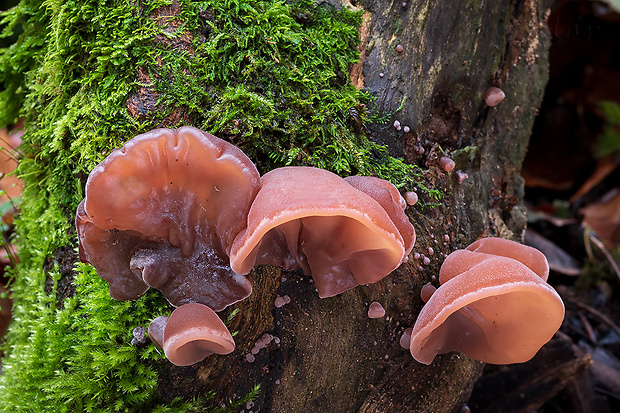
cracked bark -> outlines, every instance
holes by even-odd
[[[180,368],[162,362],[159,393],[162,400],[214,390],[222,400],[247,394],[256,383],[262,386],[253,412],[305,412],[311,409],[330,412],[459,411],[481,371],[482,364],[456,353],[439,356],[429,367],[417,363],[398,343],[404,328],[411,327],[422,304],[419,294],[421,286],[437,274],[444,255],[487,234],[520,240],[525,226],[520,168],[547,77],[547,51],[550,40],[546,24],[549,0],[484,0],[468,2],[453,0],[407,2],[374,0],[344,3],[345,7],[364,8],[364,23],[360,29],[362,62],[351,70],[352,81],[359,87],[366,87],[376,98],[376,110],[382,113],[392,112],[403,105],[387,124],[370,127],[371,138],[388,146],[391,153],[428,169],[428,184],[443,189],[447,194],[440,206],[432,208],[412,207],[407,210],[419,236],[414,250],[428,256],[428,246],[434,249],[430,265],[424,266],[412,259],[376,285],[362,286],[332,298],[320,300],[311,281],[302,274],[265,266],[253,271],[254,293],[236,306],[240,310],[229,329],[237,331],[235,352],[225,357],[211,357],[196,366]],[[157,99],[145,88],[127,102],[128,110],[137,117],[147,116],[150,111],[168,109],[155,106]],[[265,331],[280,338],[280,342],[260,351],[252,364],[244,357]],[[496,108],[487,108],[482,97],[486,88],[493,85],[503,89],[507,98]],[[386,308],[387,318],[368,319],[368,303],[377,300]],[[453,173],[442,172],[437,159],[446,152],[457,162]],[[277,296],[290,295],[292,302],[278,309],[273,304]],[[460,184],[455,173],[459,169],[469,176]],[[395,119],[410,132],[398,131],[392,126]],[[167,117],[171,122],[184,116],[182,110]],[[175,14],[174,4],[162,14]],[[138,79],[145,74],[138,69]]]

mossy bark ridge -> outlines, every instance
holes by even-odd
[[[466,401],[481,364],[454,352],[437,357],[431,366],[419,365],[398,343],[403,330],[412,325],[421,306],[420,289],[439,269],[443,254],[465,246],[483,234],[518,239],[525,224],[519,170],[547,75],[547,0],[416,1],[322,1],[118,1],[24,0],[3,15],[3,36],[17,35],[0,56],[1,101],[0,124],[11,124],[23,117],[26,127],[19,172],[25,184],[17,230],[21,261],[13,281],[14,319],[6,340],[0,388],[0,405],[7,411],[44,411],[51,406],[60,411],[197,411],[208,405],[235,412],[244,409],[252,396],[255,411],[328,411],[332,412],[447,411],[457,409]],[[320,299],[308,277],[269,266],[256,268],[252,295],[219,315],[235,335],[236,351],[187,367],[174,367],[151,345],[131,345],[133,329],[172,310],[155,290],[130,303],[111,300],[107,285],[89,265],[78,264],[73,220],[89,171],[129,138],[155,128],[194,125],[242,148],[262,173],[284,165],[317,166],[345,176],[355,174],[380,176],[403,190],[417,189],[421,201],[406,209],[418,236],[414,250],[430,260],[411,260],[377,284],[358,287],[335,297]],[[483,95],[488,86],[499,86],[507,97],[494,109],[485,105]],[[246,356],[266,332],[276,337],[249,362]],[[386,318],[369,319],[367,306],[377,300],[386,310]],[[444,172],[438,160],[448,154],[456,163],[454,171]],[[275,298],[289,295],[291,303],[275,308]],[[469,175],[466,180],[457,180],[457,170]]]

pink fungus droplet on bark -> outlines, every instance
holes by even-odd
[[[436,290],[436,286],[435,288],[431,283],[427,283],[422,287],[421,292],[421,298],[425,303],[429,300]]]
[[[466,179],[468,178],[468,174],[460,170],[459,169],[456,173],[458,183],[460,184],[461,183]]]
[[[405,200],[408,205],[414,205],[417,203],[418,199],[418,195],[417,193],[412,191],[409,191],[404,194],[404,196]]]
[[[500,88],[496,87],[489,87],[484,94],[484,100],[487,105],[492,107],[497,105],[505,98],[505,94]]]
[[[276,308],[280,308],[285,305],[285,301],[283,297],[277,296],[274,302]]]
[[[447,157],[441,157],[439,161],[441,166],[444,171],[448,172],[453,170],[455,166],[455,163],[451,158]]]
[[[374,301],[370,304],[368,312],[368,317],[371,318],[381,318],[385,316],[385,310],[379,302]]]

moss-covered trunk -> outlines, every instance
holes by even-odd
[[[16,229],[21,261],[13,279],[14,319],[8,336],[0,385],[0,405],[7,411],[42,411],[54,405],[57,411],[199,411],[207,405],[224,410],[364,412],[458,410],[467,399],[482,364],[456,353],[440,356],[429,366],[420,365],[398,344],[403,331],[412,325],[422,304],[418,290],[438,272],[444,255],[486,234],[519,239],[525,226],[519,171],[547,75],[547,1],[526,0],[318,1],[179,1],[24,1],[5,15],[5,33],[24,31],[0,57],[4,86],[0,122],[10,125],[23,117],[26,126],[20,172],[26,184]],[[254,269],[252,296],[219,314],[235,334],[236,350],[229,356],[213,356],[191,367],[174,367],[149,344],[132,341],[132,329],[172,310],[155,290],[135,302],[115,302],[92,268],[77,261],[73,216],[88,172],[114,148],[136,134],[157,127],[175,127],[188,124],[207,130],[241,147],[263,172],[285,164],[318,166],[342,174],[376,174],[420,195],[420,202],[407,210],[419,236],[414,250],[430,260],[413,259],[377,284],[359,287],[332,298],[320,299],[308,277],[271,266]],[[506,99],[494,109],[484,105],[483,92],[493,84],[506,92]],[[366,312],[371,301],[379,301],[386,310],[386,318],[369,319]],[[246,356],[266,332],[275,338],[249,362]],[[444,154],[456,160],[456,168],[447,174],[438,163]],[[292,302],[276,309],[275,297],[287,295]]]

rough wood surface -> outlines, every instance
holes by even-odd
[[[311,280],[298,272],[287,272],[271,267],[260,267],[253,272],[254,294],[236,306],[239,310],[230,329],[237,332],[235,353],[225,357],[211,357],[204,363],[184,368],[161,364],[160,396],[165,399],[213,389],[223,398],[246,395],[257,383],[262,387],[252,411],[292,412],[323,411],[335,412],[452,411],[462,408],[483,365],[456,353],[439,356],[430,367],[417,363],[398,343],[404,328],[411,327],[422,304],[418,291],[437,272],[445,255],[485,234],[520,239],[526,222],[520,200],[523,190],[519,172],[536,111],[540,103],[547,75],[547,1],[525,0],[436,1],[426,0],[413,2],[370,0],[344,6],[363,8],[365,21],[360,30],[362,62],[351,71],[354,84],[368,89],[376,98],[374,110],[380,113],[396,112],[387,124],[371,126],[369,132],[374,139],[389,146],[390,152],[428,170],[428,185],[444,190],[447,196],[434,208],[416,206],[407,210],[419,236],[414,250],[427,255],[432,260],[427,267],[412,259],[378,284],[360,287],[330,299],[319,299]],[[494,85],[504,89],[507,98],[496,108],[486,107],[482,96],[487,87]],[[254,344],[266,332],[280,339],[259,352],[252,364],[245,359]],[[456,160],[456,169],[448,174],[439,167],[438,158],[446,152]],[[368,305],[376,300],[386,309],[386,318],[368,319]],[[273,303],[277,296],[290,295],[291,303],[277,309]],[[397,131],[392,125],[395,119],[409,127],[409,132]],[[459,184],[455,170],[466,172],[469,177]],[[130,113],[135,102],[127,102]]]
[[[542,405],[570,383],[580,377],[592,364],[591,356],[578,349],[566,337],[558,336],[541,349],[533,359],[525,363],[506,366],[488,366],[483,377],[476,384],[470,402],[472,410],[482,412],[529,412],[538,410]]]

